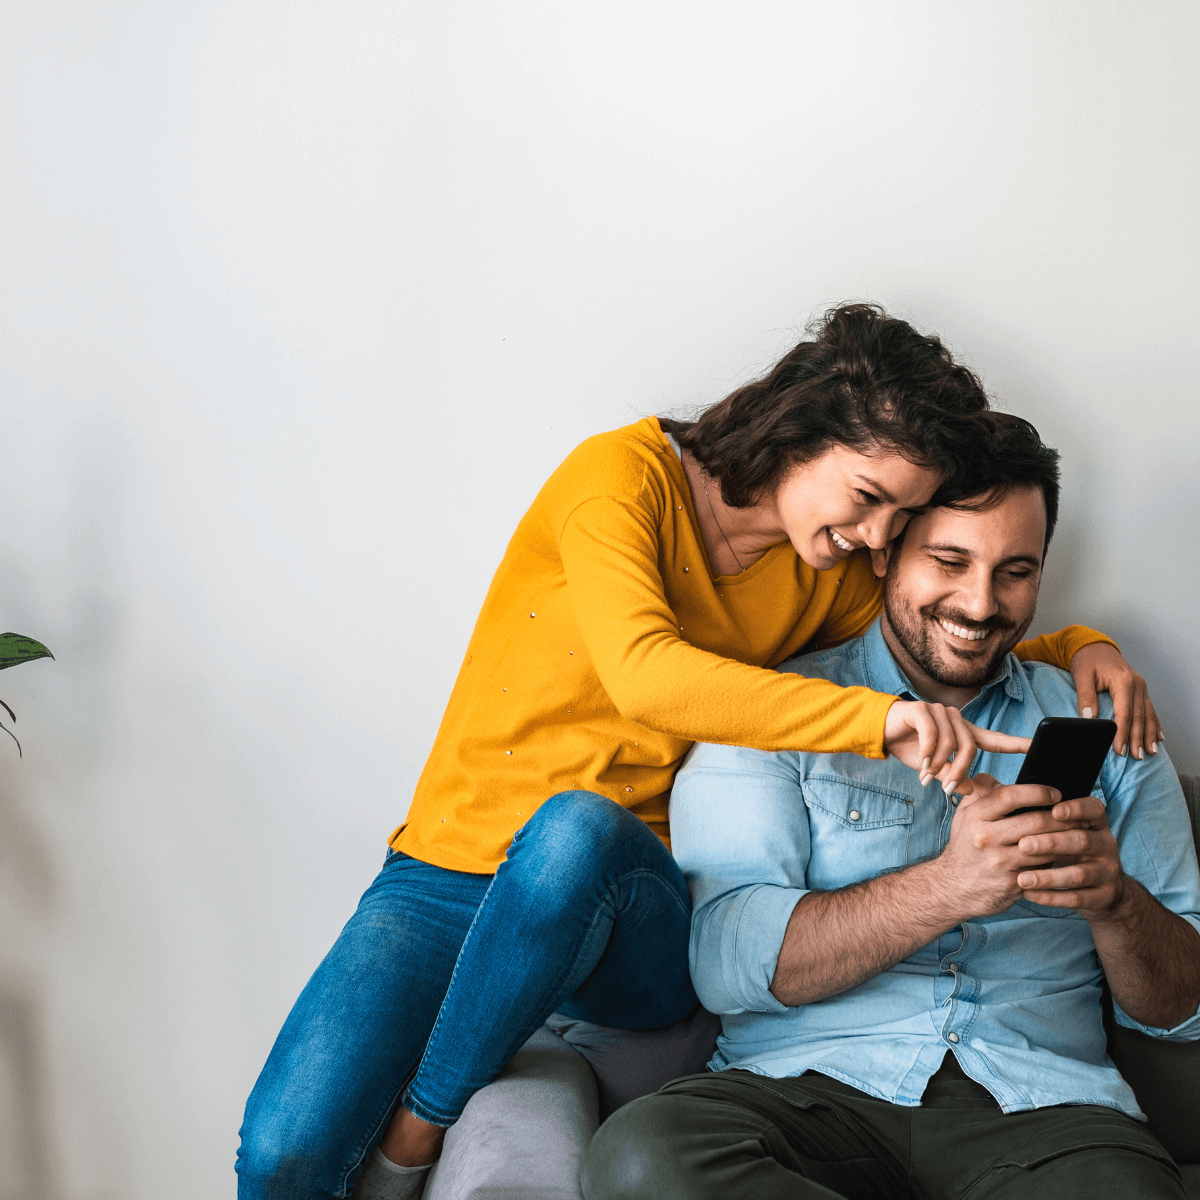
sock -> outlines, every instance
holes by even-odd
[[[432,1164],[408,1167],[393,1163],[377,1148],[364,1167],[353,1194],[354,1200],[419,1200]]]

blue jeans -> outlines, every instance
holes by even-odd
[[[690,898],[680,869],[647,825],[613,802],[588,791],[554,795],[519,831],[495,876],[449,871],[392,851],[346,927],[294,1005],[247,1103],[238,1160],[239,1200],[322,1200],[347,1196],[367,1155],[379,1141],[400,1098],[416,1116],[442,1126],[454,1124],[473,1093],[491,1081],[551,1012],[630,1030],[663,1028],[684,1018],[697,1004],[687,968]]]

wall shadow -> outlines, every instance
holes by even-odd
[[[50,1147],[50,1118],[47,1093],[48,1065],[45,1060],[40,999],[21,981],[0,971],[0,1200],[54,1200],[59,1194]]]

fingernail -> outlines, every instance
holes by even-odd
[[[922,762],[922,770],[924,771],[928,769],[931,763],[931,757],[925,757]]]
[[[1143,759],[1143,750],[1140,746],[1135,749],[1134,754],[1135,758],[1139,760],[1139,761]]]
[[[1029,887],[1034,881],[1033,876],[1022,874],[1017,877],[1017,884],[1023,888]]]
[[[1085,707],[1082,711],[1082,716],[1085,718],[1093,718],[1095,714],[1091,707]]]
[[[1117,752],[1122,756],[1126,756],[1128,748],[1125,744]]]
[[[1158,751],[1157,744],[1151,744],[1150,751],[1151,754],[1157,755]]]

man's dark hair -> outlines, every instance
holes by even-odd
[[[937,336],[923,334],[873,304],[856,303],[830,308],[801,341],[761,378],[740,388],[689,422],[660,417],[660,426],[693,455],[706,474],[720,483],[722,499],[732,507],[749,507],[775,488],[788,470],[839,444],[859,450],[891,452],[942,474],[948,494],[965,495],[963,464],[971,459],[971,436],[964,418],[988,409],[988,399],[979,380],[969,369],[957,363]]]
[[[1043,443],[1037,430],[1029,421],[1014,415],[995,411],[987,411],[975,415],[971,420],[977,431],[973,441],[971,458],[964,466],[964,482],[957,485],[957,494],[947,489],[934,502],[956,509],[975,512],[986,511],[997,506],[1015,489],[1039,487],[1045,503],[1046,529],[1043,551],[1044,558],[1057,522],[1060,484],[1059,453]]]

